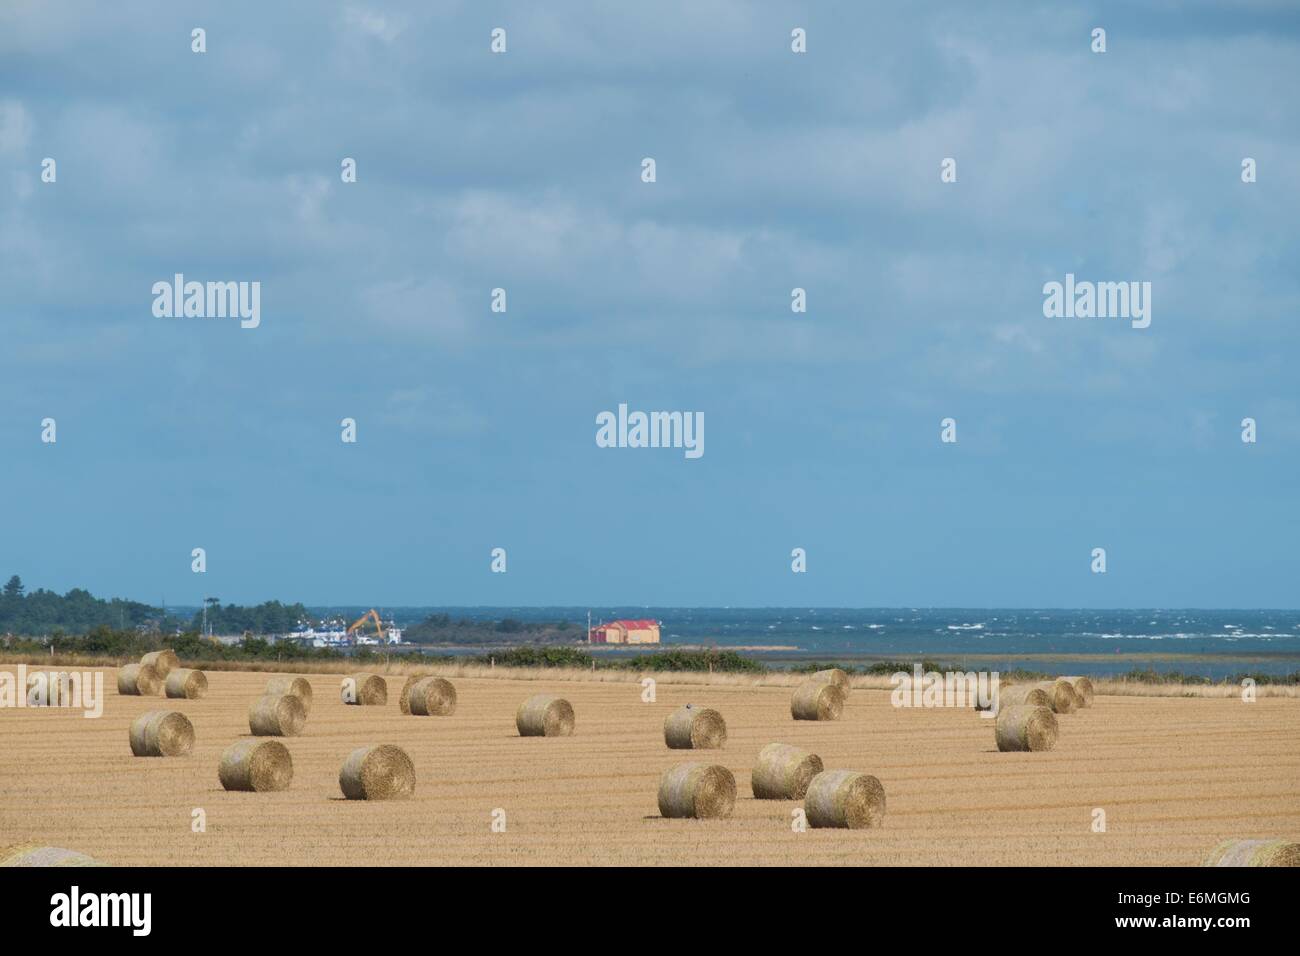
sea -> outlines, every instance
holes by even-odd
[[[1092,675],[1123,674],[1137,668],[1222,679],[1245,673],[1281,676],[1300,672],[1300,610],[1079,609],[769,608],[584,607],[443,607],[391,609],[399,623],[411,624],[434,612],[477,620],[512,618],[528,622],[570,621],[582,635],[589,610],[593,622],[623,618],[651,618],[660,622],[663,645],[734,649],[777,666],[816,660],[855,663],[924,657],[938,663],[992,669],[1062,670]]]

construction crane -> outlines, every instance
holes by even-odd
[[[350,639],[356,630],[360,630],[368,620],[373,621],[380,643],[383,643],[386,639],[385,629],[377,611],[372,608],[351,624],[347,629],[347,634]]]

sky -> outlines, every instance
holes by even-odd
[[[1300,607],[1300,166],[1300,8],[1288,3],[845,3],[810,2],[64,3],[10,1],[0,5],[0,568],[32,586],[175,604],[276,599],[310,604],[955,607]],[[1070,273],[1083,281],[1151,283],[1151,322],[1044,316],[1044,285]],[[153,285],[178,273],[196,281],[260,282],[260,321],[155,316]],[[703,415],[705,449],[599,447],[596,417],[619,407]],[[807,312],[792,312],[792,289],[806,289]],[[192,29],[206,30],[206,53],[192,52]],[[1241,441],[1245,417],[1256,419],[1257,442]],[[806,30],[806,53],[791,51],[793,29]],[[343,418],[356,420],[356,442],[341,441]],[[807,572],[792,571],[792,549],[805,549]],[[943,419],[956,421],[956,442],[940,441]],[[506,289],[506,312],[491,311],[494,288]],[[192,549],[205,549],[206,572],[192,572]],[[506,550],[506,572],[492,571],[492,549]]]

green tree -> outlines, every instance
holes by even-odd
[[[25,589],[20,577],[15,573],[8,581],[2,590],[5,597],[16,598],[20,598],[23,596]]]

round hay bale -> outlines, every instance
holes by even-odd
[[[357,674],[344,678],[341,687],[341,696],[345,704],[369,706],[384,706],[387,702],[387,685],[383,678],[372,674]]]
[[[260,792],[282,791],[289,788],[293,775],[292,759],[288,748],[277,740],[240,740],[225,749],[221,757],[218,770],[219,781],[225,790]]]
[[[82,853],[58,847],[41,845],[35,841],[0,847],[0,867],[101,867],[106,865]]]
[[[180,712],[159,710],[144,713],[137,717],[130,726],[129,737],[132,752],[136,757],[181,756],[190,753],[195,741],[194,728],[188,718]]]
[[[67,672],[51,672],[39,671],[27,675],[25,694],[26,706],[31,707],[39,707],[46,706],[55,707],[72,705],[73,676]]]
[[[667,746],[671,749],[720,749],[725,745],[727,734],[725,721],[718,711],[708,708],[697,708],[690,704],[686,704],[669,714],[664,723],[664,735]]]
[[[810,780],[825,769],[819,755],[792,746],[779,743],[770,743],[761,750],[751,780],[752,793],[756,799],[803,799],[807,792]]]
[[[1205,866],[1226,867],[1300,867],[1300,844],[1279,840],[1229,840],[1219,844],[1205,861]]]
[[[1058,714],[1067,714],[1075,712],[1080,707],[1080,698],[1070,683],[1061,680],[1038,682],[1035,686],[1039,687],[1046,691],[1051,699],[1051,709]]]
[[[268,679],[264,696],[282,696],[289,695],[297,697],[302,705],[305,715],[310,715],[312,707],[313,693],[311,685],[306,678],[299,676],[281,676]]]
[[[879,779],[873,775],[844,770],[831,770],[816,774],[809,783],[805,797],[805,813],[809,825],[816,828],[847,828],[854,829],[881,826],[886,806],[885,792]]]
[[[1045,689],[1035,684],[1021,684],[1005,687],[1000,687],[996,697],[996,708],[1025,705],[1030,706],[1042,706],[1051,709],[1052,695]]]
[[[420,680],[410,689],[408,702],[410,714],[418,716],[449,716],[454,714],[457,704],[457,695],[454,685],[444,678],[430,676]]]
[[[345,762],[340,772],[339,781],[342,792],[347,799],[359,799],[372,800],[409,797],[414,793],[416,778],[414,766],[408,755],[399,747],[392,745],[378,745],[358,748],[352,752]]]
[[[278,697],[267,695],[254,702],[249,708],[249,720],[250,732],[256,736],[296,736],[301,732],[306,719],[306,714],[300,699],[293,695],[286,694]]]
[[[810,675],[809,679],[833,684],[847,695],[850,690],[850,681],[846,672],[838,667],[814,672]]]
[[[996,711],[1001,700],[1001,695],[1011,688],[1012,684],[999,678],[996,682],[991,681],[988,685],[990,700],[986,702],[982,700],[978,688],[972,696],[974,700],[973,709],[977,711]]]
[[[147,653],[141,657],[141,663],[152,667],[160,680],[165,680],[171,671],[179,666],[179,660],[174,650],[164,649],[158,651]]]
[[[410,703],[410,693],[415,684],[423,678],[419,676],[409,676],[404,683],[399,694],[399,710],[401,714],[406,715],[411,714]]]
[[[1095,692],[1094,685],[1087,676],[1070,676],[1068,677],[1060,677],[1059,680],[1069,683],[1080,699],[1080,707],[1091,707]]]
[[[733,811],[736,797],[736,784],[733,774],[726,767],[700,762],[687,762],[663,772],[658,791],[658,806],[663,817],[708,819],[729,817]]]
[[[517,710],[516,725],[520,736],[569,736],[573,734],[575,722],[574,709],[568,701],[552,695],[538,694],[525,700]]]
[[[1001,706],[996,717],[995,735],[998,751],[1048,751],[1054,747],[1058,736],[1058,725],[1055,714],[1049,707],[1028,705]]]
[[[836,720],[841,716],[844,703],[844,692],[834,684],[816,680],[808,680],[798,686],[792,695],[791,712],[795,720]]]
[[[208,686],[206,675],[201,670],[177,668],[169,673],[165,683],[165,693],[168,698],[187,699],[198,699],[206,695]]]
[[[152,696],[157,694],[161,688],[161,681],[151,665],[137,663],[124,665],[117,670],[117,685],[119,694],[133,696]]]

